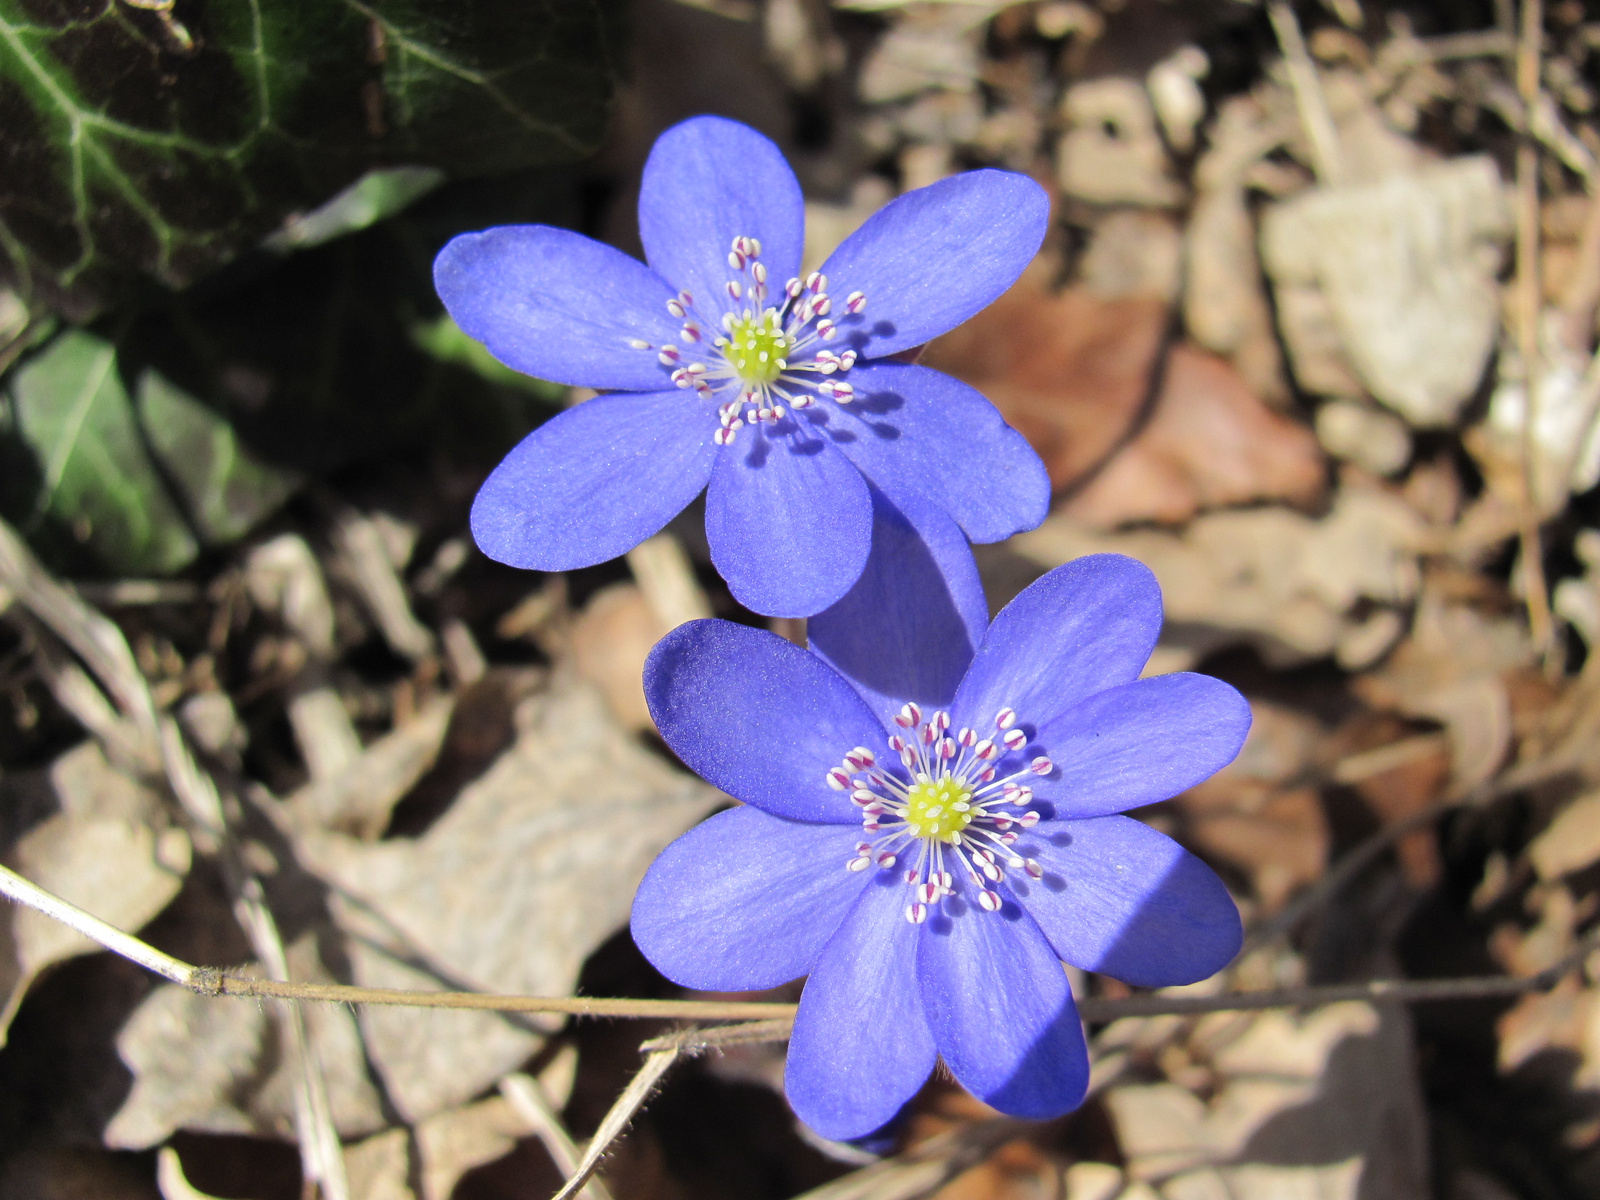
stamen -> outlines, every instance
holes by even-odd
[[[734,431],[746,424],[774,425],[774,436],[788,432],[779,423],[790,413],[812,408],[821,397],[845,405],[856,399],[853,386],[839,378],[854,366],[859,356],[853,348],[837,352],[820,345],[837,339],[840,325],[829,315],[837,309],[841,319],[858,315],[865,306],[866,294],[854,290],[838,305],[828,293],[828,279],[819,271],[786,280],[776,306],[768,306],[769,269],[761,259],[760,239],[741,234],[732,239],[726,256],[729,269],[736,275],[723,283],[726,297],[736,306],[719,314],[722,335],[711,338],[688,290],[681,291],[664,302],[669,314],[680,322],[679,343],[658,348],[639,338],[628,338],[630,348],[655,353],[676,387],[693,393],[697,399],[715,401],[716,425],[711,434],[716,445],[730,445]],[[706,353],[707,361],[690,361],[689,355]]]
[[[896,867],[907,844],[917,846],[916,862],[900,871],[903,881],[913,892],[906,919],[917,925],[926,921],[931,907],[956,894],[954,866],[971,885],[970,899],[979,911],[996,913],[1006,904],[1002,886],[1010,869],[1035,880],[1043,879],[1043,865],[1008,848],[1019,839],[1018,829],[1032,829],[1042,817],[1030,808],[1018,815],[991,809],[1001,804],[1024,808],[1033,799],[1032,789],[1016,782],[1020,777],[1054,771],[1052,762],[1041,754],[1021,763],[1005,756],[1025,750],[1029,738],[1013,709],[1002,709],[996,720],[999,738],[982,738],[968,726],[951,733],[952,718],[946,709],[925,713],[916,702],[906,702],[892,720],[901,731],[888,736],[888,747],[900,757],[904,775],[880,766],[870,747],[856,746],[844,754],[842,764],[827,769],[826,780],[831,789],[845,791],[862,815],[862,830],[874,840],[857,844],[857,856],[846,863],[849,871],[862,871],[870,861],[883,871]],[[995,783],[1000,762],[1009,762],[1011,774]]]

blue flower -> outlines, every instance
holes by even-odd
[[[564,571],[620,555],[654,533],[707,488],[706,529],[714,563],[742,604],[769,615],[808,616],[839,600],[859,575],[868,556],[872,521],[867,480],[895,499],[923,496],[936,501],[975,542],[995,541],[1042,521],[1048,501],[1048,479],[1036,455],[978,392],[939,372],[892,360],[974,315],[1013,283],[1037,249],[1047,226],[1048,202],[1040,186],[1019,174],[975,170],[906,194],[876,213],[815,272],[801,279],[804,207],[798,182],[775,145],[745,125],[701,116],[670,129],[656,142],[645,169],[639,203],[640,232],[649,265],[570,231],[542,226],[500,226],[453,239],[435,261],[435,286],[456,322],[506,364],[531,375],[608,392],[563,413],[531,433],[487,479],[472,509],[473,536],[488,555],[513,566]]]
[[[1049,1118],[1079,1105],[1088,1083],[1087,1050],[1062,961],[1145,987],[1193,982],[1226,966],[1242,942],[1239,915],[1220,879],[1196,857],[1123,811],[1165,799],[1203,780],[1235,757],[1251,722],[1248,703],[1226,683],[1191,672],[1139,679],[1162,622],[1159,587],[1146,567],[1119,555],[1086,556],[1050,572],[1021,593],[988,626],[981,585],[960,531],[931,505],[903,515],[877,495],[879,548],[849,596],[811,621],[809,652],[762,630],[711,619],[681,626],[658,644],[645,667],[645,689],[660,733],[688,766],[745,804],[714,816],[669,846],[649,869],[633,903],[632,934],[650,962],[679,985],[713,991],[765,989],[808,974],[788,1052],[785,1087],[796,1113],[815,1130],[834,1139],[862,1136],[889,1122],[942,1058],[961,1085],[1003,1113]]]

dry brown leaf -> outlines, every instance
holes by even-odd
[[[133,1013],[117,1037],[117,1052],[133,1077],[133,1087],[104,1131],[107,1146],[140,1150],[160,1143],[178,1130],[288,1137],[294,1136],[294,1088],[298,1085],[280,1042],[281,1024],[257,1001],[202,996],[170,983],[155,988]],[[366,1060],[353,1013],[340,1005],[311,1004],[304,1009],[311,1042],[326,1079],[335,1127],[343,1136],[360,1136],[382,1128],[386,1124],[380,1099],[367,1074]],[[289,948],[290,973],[295,979],[332,982],[317,963],[315,937],[305,937]]]
[[[1478,386],[1499,326],[1498,272],[1501,246],[1510,231],[1509,213],[1495,164],[1487,156],[1464,158],[1389,175],[1376,181],[1317,188],[1271,207],[1262,223],[1262,255],[1277,292],[1280,319],[1297,378],[1309,390],[1349,395],[1365,389],[1420,428],[1450,424]],[[1340,377],[1346,367],[1360,380],[1359,390]]]
[[[1116,210],[1102,217],[1095,226],[1089,242],[1076,266],[1077,278],[1089,291],[1102,298],[1143,297],[1159,298],[1170,304],[1177,298],[1182,270],[1182,235],[1175,220],[1164,213],[1135,210]]]
[[[422,1200],[448,1200],[456,1185],[469,1170],[503,1157],[528,1130],[526,1125],[505,1100],[495,1097],[477,1103],[442,1112],[418,1124],[412,1133],[399,1129],[386,1131],[348,1148],[346,1157],[352,1200],[419,1200],[410,1185],[412,1178],[420,1177]],[[411,1160],[413,1140],[420,1162],[415,1171]]]
[[[1186,814],[1189,838],[1201,849],[1248,871],[1264,912],[1276,911],[1299,888],[1318,879],[1326,867],[1331,836],[1317,790],[1312,788],[1277,790],[1261,784],[1212,780],[1180,796],[1176,801]]]
[[[902,100],[930,90],[965,92],[976,88],[979,71],[979,47],[982,23],[993,13],[990,6],[961,4],[921,6],[904,14],[876,43],[861,69],[857,89],[862,100],[870,104]]]
[[[1557,964],[1573,951],[1575,939],[1575,931],[1580,916],[1578,906],[1570,890],[1562,885],[1543,885],[1530,890],[1525,899],[1526,905],[1538,918],[1532,926],[1525,929],[1515,922],[1505,922],[1493,930],[1488,943],[1490,952],[1509,974],[1519,977],[1532,976]]]
[[[1419,744],[1416,751],[1391,767],[1364,776],[1352,785],[1384,825],[1396,824],[1430,807],[1443,793],[1451,774],[1451,747],[1441,744]],[[1432,829],[1422,828],[1405,835],[1395,848],[1407,882],[1420,891],[1437,884],[1442,869],[1436,840]],[[1357,718],[1356,727],[1346,731],[1341,748],[1357,754],[1398,743],[1407,735],[1404,724],[1391,715]]]
[[[1056,489],[1078,487],[1067,508],[1078,520],[1101,528],[1143,519],[1179,523],[1202,509],[1275,498],[1305,505],[1318,499],[1324,486],[1323,458],[1310,431],[1266,407],[1228,362],[1186,344],[1173,347],[1163,364],[1159,394],[1148,397],[1169,317],[1163,266],[1116,247],[1141,225],[1132,219],[1105,222],[1087,254],[1085,285],[1052,291],[1049,259],[1041,258],[990,308],[929,346],[922,361],[980,389],[1041,455]],[[1096,245],[1108,237],[1113,244],[1096,259]]]
[[[1540,879],[1549,882],[1565,874],[1583,869],[1600,859],[1600,792],[1587,792],[1572,800],[1533,841],[1528,848],[1528,855]]]
[[[1363,627],[1355,612],[1360,604],[1399,607],[1414,598],[1420,581],[1415,555],[1426,539],[1423,524],[1407,504],[1384,491],[1345,484],[1327,517],[1316,519],[1279,508],[1218,512],[1197,517],[1182,534],[1143,530],[1111,535],[1090,532],[1064,514],[1052,514],[1038,529],[1017,535],[1008,544],[1011,550],[1046,570],[1090,552],[1120,552],[1138,559],[1153,570],[1162,585],[1169,641],[1180,640],[1194,654],[1241,641],[1255,646],[1272,665],[1285,665],[1333,654],[1350,633]]]
[[[1581,1061],[1572,1081],[1575,1087],[1593,1087],[1600,1083],[1600,989],[1582,987],[1576,978],[1568,977],[1549,992],[1526,994],[1496,1022],[1499,1043],[1498,1061],[1501,1071],[1512,1072],[1542,1052],[1550,1051],[1576,1053]]]
[[[1185,233],[1184,315],[1186,331],[1200,346],[1230,358],[1251,390],[1273,406],[1283,406],[1289,395],[1257,250],[1257,233],[1245,191],[1246,172],[1286,134],[1287,123],[1269,121],[1254,97],[1238,96],[1223,102],[1208,132],[1209,147],[1194,168],[1197,190]]]
[[[516,712],[517,740],[495,765],[461,792],[450,809],[420,837],[369,844],[336,835],[302,835],[303,859],[335,889],[335,917],[351,937],[350,950],[356,982],[371,986],[460,986],[500,992],[551,995],[570,993],[584,959],[603,939],[625,924],[634,887],[656,853],[718,803],[718,793],[652,754],[612,724],[598,693],[575,680],[561,679],[523,701]],[[530,1024],[489,1014],[369,1008],[360,1017],[373,1055],[396,1105],[408,1119],[419,1120],[471,1098],[525,1058],[541,1039]]]
[[[1353,1200],[1358,1195],[1423,1195],[1428,1190],[1426,1118],[1413,1066],[1407,1019],[1397,1010],[1382,1011],[1361,1002],[1331,1005],[1303,1015],[1278,1010],[1254,1015],[1219,1014],[1201,1021],[1194,1040],[1214,1039],[1210,1056],[1217,1083],[1208,1101],[1171,1082],[1114,1087],[1105,1094],[1132,1177],[1152,1182],[1166,1200],[1181,1200],[1216,1195],[1251,1200],[1277,1200],[1286,1195],[1314,1195],[1327,1200]]]
[[[282,801],[291,820],[309,825],[370,839],[383,831],[394,806],[437,760],[456,707],[453,697],[431,700],[413,718],[367,746],[351,763],[329,776],[316,778]]]
[[[1182,187],[1173,179],[1152,104],[1144,87],[1135,80],[1112,76],[1076,84],[1065,91],[1060,107],[1067,127],[1057,145],[1057,179],[1064,194],[1094,203],[1162,207],[1176,206],[1183,199]]]
[[[1315,428],[1318,441],[1331,457],[1353,463],[1375,476],[1387,477],[1398,474],[1410,461],[1414,445],[1408,428],[1399,418],[1370,404],[1353,399],[1333,398],[1319,405],[1315,417]]]
[[[1352,689],[1372,707],[1435,720],[1444,725],[1451,739],[1451,782],[1457,790],[1466,790],[1489,779],[1509,754],[1513,735],[1511,700],[1506,678],[1534,659],[1523,623],[1512,617],[1486,616],[1467,604],[1451,603],[1428,588],[1417,605],[1411,636],[1395,650],[1381,668],[1353,680]]]
[[[1600,381],[1585,342],[1574,348],[1563,335],[1564,317],[1558,308],[1544,312],[1540,322],[1540,355],[1536,405],[1531,430],[1533,491],[1541,513],[1548,517],[1561,512],[1571,496],[1590,490],[1600,479]],[[1515,504],[1521,500],[1523,485],[1523,431],[1527,421],[1527,375],[1516,330],[1506,329],[1498,362],[1498,378],[1485,421],[1468,431],[1466,445],[1483,472],[1489,487]]]
[[[1137,420],[1167,320],[1166,305],[1156,296],[1106,300],[1081,287],[1054,292],[1048,287],[1051,265],[1040,258],[991,307],[929,345],[921,361],[979,388],[1042,456],[1057,489],[1076,482],[1106,458]]]
[[[569,644],[572,664],[578,675],[599,689],[612,715],[625,728],[636,731],[654,729],[644,696],[642,680],[643,665],[650,650],[672,628],[655,611],[638,585],[620,582],[599,590],[590,600],[572,625]]]
[[[31,826],[0,853],[7,865],[30,880],[126,931],[138,931],[176,896],[189,869],[192,849],[184,830],[171,826],[159,796],[110,765],[97,743],[86,742],[58,758],[46,774],[49,795],[38,799],[57,810]],[[0,913],[0,952],[0,988],[7,998],[0,1007],[0,1045],[14,1013],[32,981],[52,964],[100,949],[97,944],[59,922],[29,909],[7,905]]]
[[[1188,345],[1177,345],[1168,356],[1160,393],[1147,423],[1084,488],[1070,497],[1062,511],[1087,526],[1104,529],[1145,520],[1178,525],[1203,510],[1266,500],[1279,500],[1298,505],[1313,505],[1324,491],[1326,471],[1315,438],[1308,429],[1270,410],[1247,387],[1229,362]]]
[[[1298,888],[1319,878],[1326,865],[1331,836],[1316,789],[1292,785],[1312,762],[1322,730],[1314,718],[1261,700],[1252,700],[1252,727],[1236,760],[1208,780],[1174,800],[1186,818],[1186,834],[1201,848],[1248,871],[1264,910],[1275,910]]]

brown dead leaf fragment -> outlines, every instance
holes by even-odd
[[[631,731],[653,729],[642,686],[642,668],[650,649],[672,628],[655,613],[638,585],[618,582],[597,592],[578,616],[571,629],[570,651],[574,668],[581,677],[599,689],[616,720]]]
[[[984,393],[1042,455],[1055,488],[1071,485],[1099,464],[1130,433],[1138,415],[1167,320],[1166,305],[1157,298],[1103,299],[1081,288],[1052,292],[1048,287],[1049,264],[1038,259],[1009,291],[976,317],[930,344],[920,361],[964,380]]]
[[[1071,496],[1062,511],[1090,527],[1107,528],[1138,521],[1178,524],[1204,510],[1268,499],[1309,507],[1319,499],[1325,486],[1325,468],[1315,438],[1308,429],[1270,410],[1245,385],[1235,368],[1223,359],[1184,344],[1170,351],[1161,389],[1148,422],[1081,491]]]
[[[930,345],[923,362],[957,376],[982,391],[1041,454],[1056,489],[1080,487],[1065,510],[1078,520],[1099,529],[1144,519],[1178,524],[1203,509],[1267,499],[1310,505],[1320,496],[1326,479],[1321,454],[1310,430],[1273,412],[1255,396],[1228,362],[1188,345],[1173,347],[1164,366],[1160,390],[1147,414],[1144,410],[1168,319],[1168,305],[1158,298],[1134,295],[1109,300],[1082,287],[1051,292],[1042,260],[988,310]]]
[[[1316,789],[1291,784],[1309,763],[1321,730],[1315,719],[1256,699],[1252,704],[1253,723],[1244,747],[1234,762],[1209,779],[1174,800],[1185,816],[1187,834],[1200,848],[1247,871],[1265,911],[1276,910],[1296,889],[1319,878],[1326,865],[1331,836]]]

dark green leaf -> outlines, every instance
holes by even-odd
[[[592,150],[601,135],[612,85],[608,32],[617,0],[183,0],[165,9],[106,0],[0,0],[0,268],[31,307],[50,306],[78,320],[92,314],[135,279],[182,287],[266,236],[292,215],[315,208],[377,166],[435,167],[452,175],[494,172],[571,159]]]
[[[118,373],[115,346],[83,331],[68,331],[12,375],[9,390],[20,436],[37,458],[41,477],[36,512],[54,517],[112,571],[127,574],[164,573],[184,567],[198,552],[196,541],[149,460],[124,387]]]
[[[138,407],[150,447],[184,498],[188,511],[208,543],[223,544],[239,538],[287,499],[300,484],[296,474],[266,465],[241,448],[230,426],[211,410],[154,371],[142,374],[137,389]]]

